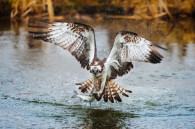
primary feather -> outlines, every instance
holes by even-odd
[[[140,37],[135,33],[127,31],[119,31],[116,36],[113,47],[109,55],[105,64],[106,68],[108,72],[107,75],[113,79],[117,77],[118,76],[123,76],[123,75],[128,73],[133,67],[132,61],[137,61],[153,63],[160,63],[163,57],[163,56],[156,51],[153,47],[153,44],[149,41],[141,37]]]
[[[94,30],[90,26],[78,23],[64,23],[54,22],[52,23],[37,21],[34,22],[39,22],[42,26],[38,25],[40,26],[29,25],[29,28],[32,30],[28,33],[35,39],[37,39],[52,43],[61,47],[64,49],[69,51],[80,63],[83,68],[85,68],[89,69],[89,66],[92,62],[95,56],[96,50],[95,39]],[[36,30],[34,29],[38,29],[38,31]]]

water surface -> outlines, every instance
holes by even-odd
[[[78,89],[75,83],[83,81],[87,79],[91,76],[89,72],[81,68],[79,63],[69,53],[54,45],[39,41],[33,40],[27,37],[27,29],[25,23],[10,23],[4,20],[0,20],[0,114],[0,127],[5,128],[63,128],[135,128],[187,128],[191,129],[195,128],[195,47],[194,22],[190,20],[180,21],[176,23],[161,21],[146,21],[124,20],[117,20],[110,19],[103,21],[95,21],[91,22],[79,21],[90,25],[94,27],[97,41],[98,56],[102,58],[107,57],[111,48],[117,31],[122,30],[129,30],[135,32],[149,40],[169,49],[169,51],[158,50],[164,57],[162,63],[156,65],[145,63],[133,62],[135,68],[129,74],[117,79],[117,83],[124,87],[133,91],[129,98],[123,97],[123,103],[106,103],[102,101],[92,103],[92,105],[82,102],[78,99],[72,99],[73,91]]]

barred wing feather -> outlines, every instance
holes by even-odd
[[[29,35],[35,39],[37,39],[52,43],[61,47],[64,49],[69,51],[80,63],[83,68],[85,68],[89,69],[89,66],[90,64],[93,60],[96,55],[96,48],[94,30],[90,26],[78,23],[61,23],[55,22],[51,23],[49,22],[35,21],[37,22],[42,26],[35,26],[29,25],[29,27],[31,30],[30,32],[29,30]]]
[[[117,33],[114,43],[113,47],[107,60],[105,64],[108,76],[112,78],[113,79],[117,77],[118,76],[122,76],[127,73],[133,68],[132,61],[137,61],[153,63],[153,64],[160,63],[163,57],[160,53],[153,48],[153,46],[155,46],[164,49],[164,48],[152,43],[149,41],[143,38],[138,36],[136,33],[125,31],[121,31]]]

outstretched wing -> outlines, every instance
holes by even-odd
[[[96,55],[96,51],[95,36],[93,28],[87,25],[82,24],[78,23],[64,23],[54,22],[50,22],[34,21],[36,22],[40,24],[41,25],[32,26],[34,25],[29,25],[29,30],[30,28],[29,35],[35,39],[37,39],[52,43],[61,47],[64,49],[69,51],[80,63],[83,68],[85,68],[89,69],[89,66],[93,60]]]
[[[112,79],[116,78],[118,76],[122,76],[127,73],[133,68],[132,61],[136,61],[147,62],[155,64],[156,63],[160,63],[163,57],[163,56],[153,48],[153,46],[160,47],[158,48],[165,49],[143,38],[138,36],[136,33],[125,31],[121,31],[117,33],[114,43],[113,47],[109,56],[105,64],[106,69],[108,76]]]

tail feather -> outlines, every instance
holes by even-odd
[[[132,93],[132,91],[128,90],[125,89],[117,84],[116,83],[115,87],[119,93],[120,92],[123,96],[130,97],[128,95],[123,92],[126,92]]]
[[[83,93],[87,93],[87,89],[85,88],[83,89],[81,89],[82,94]]]
[[[108,86],[105,86],[104,94],[104,98],[103,96],[105,102],[108,102]]]
[[[122,100],[117,92],[114,93],[116,94],[113,94],[115,100],[119,101],[117,102],[122,102]]]
[[[111,91],[109,85],[108,87],[108,98],[111,103],[114,103],[114,99],[113,99]]]
[[[100,96],[97,96],[97,93],[95,99],[98,101],[100,101],[103,95],[102,93]]]
[[[92,78],[89,79],[85,81],[80,83],[76,83],[76,85],[82,85],[78,88],[82,91],[81,92],[85,93],[90,92],[91,92],[96,88],[94,87]],[[101,96],[95,95],[94,96],[97,101],[100,101],[104,93],[100,95]],[[99,83],[101,82],[96,82]]]
[[[87,92],[92,91],[93,87],[93,85],[92,78],[89,79],[85,81],[80,83],[76,83],[76,85],[80,85],[82,86],[78,88],[82,91],[81,92],[85,93],[89,93]]]
[[[122,100],[119,95],[119,93],[123,95],[124,96],[129,97],[128,95],[123,92],[127,92],[132,93],[132,91],[125,89],[117,84],[114,80],[110,80],[106,86],[105,85],[104,96],[104,101],[107,102],[108,100],[113,103],[114,103],[114,99],[115,100],[119,102],[122,102]]]
[[[114,89],[114,85],[111,86],[112,91],[112,95],[116,101],[121,102],[122,102],[122,100],[117,92],[118,91]]]
[[[123,92],[133,93],[131,92],[133,91],[125,89],[117,84],[114,80],[110,80],[105,87],[104,92],[99,96],[95,94],[94,95],[95,99],[98,101],[100,101],[103,95],[103,97],[105,102],[111,101],[109,102],[114,103],[114,99],[115,100],[119,102],[122,102],[122,100],[119,94],[120,94],[124,96],[129,97],[126,93]],[[90,79],[89,79],[85,81],[80,83],[76,83],[76,85],[82,85],[79,88],[83,93],[92,92],[95,88],[93,84],[93,81],[91,77]]]
[[[116,83],[113,81],[111,81],[110,85],[113,98],[117,101],[120,102],[122,102],[122,100],[117,92],[117,90],[115,88]]]

